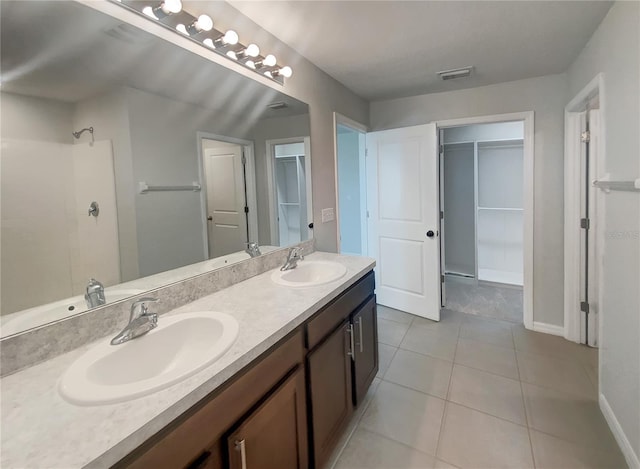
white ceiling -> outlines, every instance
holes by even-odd
[[[612,2],[592,1],[316,1],[228,0],[235,8],[284,42],[360,96],[373,100],[473,87],[564,72],[584,46],[610,8]],[[443,82],[436,75],[437,71],[467,66],[475,66],[474,75],[470,78]]]

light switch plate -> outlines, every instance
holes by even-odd
[[[326,208],[321,210],[322,223],[326,223],[335,220],[334,208]]]

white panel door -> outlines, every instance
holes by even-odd
[[[440,279],[439,202],[437,132],[435,123],[418,126],[377,132],[367,133],[367,184],[369,211],[369,254],[377,260],[377,299],[380,304],[436,321],[440,319],[441,292]]]
[[[204,162],[206,179],[209,258],[213,258],[244,250],[247,242],[247,218],[244,211],[245,203],[245,193],[242,160],[242,148],[238,145],[228,145],[221,148],[209,148],[204,150]]]

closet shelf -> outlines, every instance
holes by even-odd
[[[523,211],[523,208],[519,208],[499,207],[482,207],[478,206],[477,209],[480,210],[484,210],[503,211]]]

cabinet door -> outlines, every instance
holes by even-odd
[[[351,345],[350,324],[346,321],[314,350],[308,356],[309,390],[311,397],[311,416],[313,439],[313,445],[315,468],[322,468],[328,459],[334,446],[353,411],[352,395],[351,352]]]
[[[227,438],[230,469],[306,469],[308,465],[308,446],[304,372],[300,368],[270,395],[264,403],[240,423],[239,427]]]
[[[359,405],[366,393],[378,370],[377,314],[375,297],[374,295],[367,303],[354,313],[352,319],[354,338],[354,404]]]

